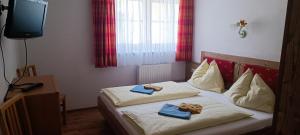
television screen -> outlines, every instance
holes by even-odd
[[[6,26],[4,35],[9,38],[30,38],[39,37],[43,35],[43,29],[46,17],[48,2],[44,0],[10,0],[9,2],[8,13],[6,22]]]

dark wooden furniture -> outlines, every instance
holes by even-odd
[[[30,121],[26,105],[24,98],[22,94],[18,94],[9,100],[1,104],[0,109],[0,125],[2,133],[2,135],[32,135],[32,130]]]
[[[37,76],[37,72],[36,67],[35,65],[28,65],[28,66],[20,68],[16,70],[18,78],[21,78],[23,75],[23,73],[25,77],[36,76]],[[60,94],[60,105],[62,109],[62,120],[64,125],[66,125],[66,116],[67,118],[66,113],[67,115],[66,108],[66,95],[62,94]]]
[[[59,93],[56,81],[52,75],[42,75],[44,76],[29,77],[25,77],[18,82],[18,84],[27,83],[36,83],[41,82],[45,85],[43,87],[35,89],[31,91],[27,92],[20,92],[20,90],[12,90],[14,91],[8,93],[8,99],[10,99],[19,94],[23,94],[27,107],[28,113],[31,123],[33,135],[61,135],[61,123],[60,106]]]
[[[285,31],[282,50],[280,70],[280,74],[279,76],[280,80],[278,93],[279,93],[276,100],[276,104],[273,125],[274,131],[274,135],[300,135],[300,92],[299,88],[300,80],[300,0],[288,0],[288,8],[286,18],[286,22]]]
[[[62,94],[60,94],[60,105],[62,109],[62,120],[64,125],[68,124],[67,123],[66,120],[67,115],[66,104],[66,95]]]
[[[125,129],[120,123],[118,120],[108,108],[108,105],[107,107],[99,96],[98,98],[98,108],[102,115],[103,115],[105,119],[111,127],[116,135],[129,135],[129,134]]]

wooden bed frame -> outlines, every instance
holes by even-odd
[[[243,64],[249,64],[256,65],[277,69],[279,68],[279,62],[268,61],[266,60],[262,60],[251,58],[236,56],[228,55],[224,54],[220,54],[211,52],[206,52],[202,51],[201,54],[201,62],[204,57],[208,57],[220,59],[227,60],[235,62],[235,78],[237,79],[241,74],[241,72]],[[113,130],[117,135],[130,135],[124,128],[118,120],[108,108],[108,105],[107,107],[99,96],[98,98],[98,108],[101,113]],[[196,63],[192,62],[194,63],[187,63],[186,72],[189,75],[191,75],[191,69],[196,69],[199,65],[200,64]],[[253,131],[255,132],[247,133],[252,135],[255,134],[262,134],[262,131]],[[270,128],[265,128],[268,129]]]
[[[99,96],[98,98],[98,108],[101,113],[105,119],[108,123],[111,128],[112,128],[114,133],[117,135],[130,135],[119,122],[117,118],[115,116],[114,118],[113,112],[112,112],[108,109],[108,105],[107,107]]]

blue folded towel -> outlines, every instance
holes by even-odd
[[[136,86],[132,89],[129,91],[139,93],[146,94],[150,95],[153,94],[154,90],[152,89],[145,89],[143,85],[138,85]]]
[[[177,118],[189,120],[191,116],[191,112],[187,112],[179,110],[178,106],[173,105],[169,104],[165,104],[162,108],[158,113],[160,115],[172,117]]]

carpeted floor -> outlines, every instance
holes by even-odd
[[[100,113],[97,108],[92,108],[94,109],[77,110],[79,111],[68,112],[67,117],[67,125],[63,126],[63,135],[115,135],[112,130],[104,120],[103,116]]]

